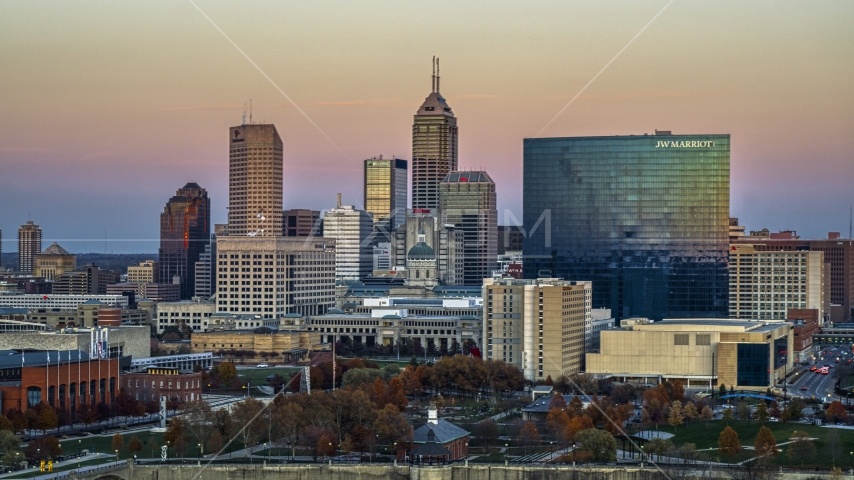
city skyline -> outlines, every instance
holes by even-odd
[[[352,5],[331,12],[324,6],[270,6],[237,14],[220,3],[198,5],[309,115],[316,129],[190,5],[159,10],[136,6],[78,9],[72,3],[48,10],[37,4],[10,4],[0,20],[0,58],[17,73],[1,80],[7,121],[0,131],[0,204],[17,206],[0,210],[4,252],[15,252],[14,231],[29,218],[43,228],[45,245],[57,240],[72,253],[104,251],[127,252],[155,252],[158,244],[158,211],[177,184],[192,182],[209,187],[213,223],[225,223],[228,192],[228,151],[222,131],[239,123],[246,103],[252,98],[254,123],[275,123],[284,143],[284,208],[332,209],[332,194],[341,191],[347,204],[360,200],[362,160],[375,156],[410,158],[412,117],[428,92],[428,63],[433,55],[443,58],[442,93],[459,119],[459,169],[486,169],[497,183],[499,224],[505,224],[505,209],[522,221],[522,138],[539,137],[652,134],[656,128],[679,134],[712,132],[732,135],[731,214],[749,229],[795,229],[802,237],[824,238],[829,230],[847,234],[849,207],[854,201],[846,182],[854,173],[850,147],[846,144],[854,103],[844,79],[851,76],[852,35],[846,27],[854,15],[854,6],[842,2],[826,3],[817,8],[792,2],[740,4],[692,5],[662,2],[627,5],[545,3],[520,10],[511,4],[498,3],[483,11],[475,5],[436,4],[446,21],[440,26],[398,20],[424,18],[426,6],[387,4],[372,16],[356,15]],[[659,12],[660,16],[549,126],[549,121]],[[85,210],[98,202],[98,215],[84,215]],[[316,188],[316,177],[330,187]],[[438,35],[420,39],[433,29]]]

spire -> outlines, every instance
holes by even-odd
[[[434,55],[433,59],[432,64],[433,73],[432,71],[431,82],[431,93],[435,93],[436,91],[436,58]]]

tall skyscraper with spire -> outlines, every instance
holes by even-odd
[[[425,100],[414,117],[412,150],[412,209],[439,209],[439,184],[449,173],[458,169],[458,132],[457,121],[450,107],[440,93],[439,59],[434,57],[431,93]]]
[[[230,128],[229,135],[230,154],[229,171],[229,197],[228,230],[229,235],[244,236],[282,236],[283,158],[283,143],[274,125],[270,124],[249,124]]]

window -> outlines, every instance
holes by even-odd
[[[674,334],[674,345],[689,345],[689,334]]]
[[[697,334],[696,337],[696,345],[701,346],[709,346],[711,343],[711,335],[709,334]]]
[[[41,402],[41,387],[34,387],[32,386],[27,388],[27,399],[29,408],[34,407]]]

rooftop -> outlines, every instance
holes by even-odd
[[[428,423],[414,430],[413,435],[413,443],[424,443],[428,441],[428,434],[431,429],[434,434],[436,443],[443,444],[462,437],[469,435],[469,432],[443,419],[438,419],[438,423],[434,424]]]
[[[483,171],[460,171],[449,173],[442,181],[442,183],[494,183],[487,173]]]
[[[70,253],[60,246],[55,242],[47,248],[40,253],[43,255],[71,255]]]

